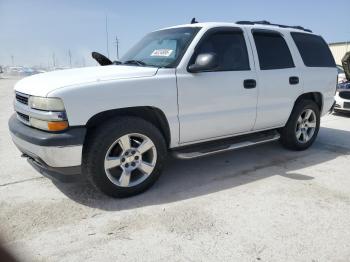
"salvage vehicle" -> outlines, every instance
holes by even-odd
[[[338,83],[335,98],[336,104],[335,102],[334,111],[337,112],[350,112],[350,52],[347,52],[344,56],[342,60],[343,70],[344,70],[345,80],[340,83]]]
[[[337,65],[338,73],[338,84],[341,83],[345,82],[347,81],[345,73],[343,67],[339,65]]]
[[[326,114],[333,106],[337,77],[337,67],[328,46],[323,38],[300,26],[289,26],[270,23],[266,21],[240,21],[236,23],[220,23],[216,22],[198,23],[193,19],[192,23],[163,29],[148,34],[118,61],[112,62],[101,54],[93,53],[93,57],[103,66],[80,68],[44,73],[24,78],[15,85],[14,114],[9,121],[9,127],[14,143],[34,167],[46,176],[60,178],[80,174],[86,178],[101,191],[113,197],[125,197],[135,195],[148,189],[159,177],[168,153],[181,159],[190,159],[272,141],[279,140],[287,148],[294,150],[305,150],[313,144],[319,131],[320,117]]]

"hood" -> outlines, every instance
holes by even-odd
[[[342,64],[347,80],[350,81],[350,52],[347,52],[342,59]]]
[[[79,68],[55,71],[34,75],[20,80],[15,86],[16,91],[26,94],[38,96],[47,96],[52,91],[59,88],[80,84],[90,83],[99,81],[103,81],[136,78],[154,76],[157,72],[158,68],[133,66],[113,65],[109,66],[102,66]]]

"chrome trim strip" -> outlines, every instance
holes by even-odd
[[[82,145],[67,146],[61,147],[52,147],[35,145],[21,139],[17,137],[11,133],[12,139],[15,144],[21,152],[23,148],[23,150],[31,153],[37,156],[49,166],[52,167],[63,167],[80,166],[82,157]]]

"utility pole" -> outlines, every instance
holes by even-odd
[[[109,45],[108,41],[109,43],[108,28],[108,23],[107,16],[106,14],[105,21],[106,37],[106,43],[107,53],[107,57],[109,57]]]
[[[53,65],[54,69],[56,66],[56,60],[55,62],[56,58],[55,60],[55,54],[53,51],[52,55]]]
[[[12,66],[14,66],[14,57],[15,56],[11,55]]]
[[[116,34],[116,40],[115,41],[116,47],[117,57],[117,61],[119,61],[119,40]]]
[[[68,50],[69,62],[70,68],[72,68],[72,57],[71,52],[72,51]]]

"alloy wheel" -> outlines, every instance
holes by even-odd
[[[297,140],[301,143],[305,143],[309,142],[312,138],[315,132],[317,123],[317,120],[315,112],[311,109],[305,109],[298,118],[296,126],[296,132],[295,132]]]
[[[104,167],[108,179],[114,184],[120,187],[130,187],[137,186],[149,177],[155,167],[157,159],[157,153],[156,148],[152,140],[143,134],[133,133],[131,134],[127,134],[117,139],[109,148],[105,156]]]

